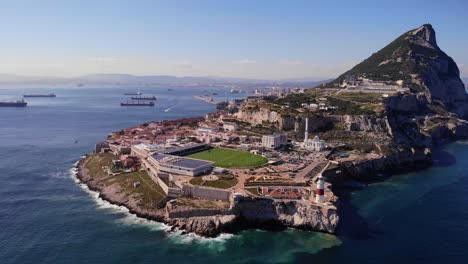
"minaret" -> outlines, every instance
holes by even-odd
[[[308,138],[308,117],[306,117],[305,124],[305,133],[304,142],[307,142]]]
[[[324,180],[322,175],[320,172],[317,183],[316,198],[316,203],[323,203],[325,202],[324,191]]]

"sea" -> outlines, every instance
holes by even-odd
[[[123,208],[109,204],[76,180],[74,166],[83,154],[91,152],[95,143],[104,140],[108,134],[123,128],[157,120],[199,116],[215,110],[215,106],[196,99],[192,95],[204,95],[216,92],[213,98],[217,101],[242,97],[246,94],[231,94],[228,89],[205,87],[165,87],[101,88],[76,87],[72,88],[4,88],[0,89],[0,100],[16,100],[26,93],[57,93],[57,98],[27,98],[28,108],[0,108],[0,263],[250,263],[468,263],[468,141],[455,142],[438,147],[434,150],[434,166],[425,170],[397,175],[383,181],[370,184],[362,189],[346,192],[342,198],[343,207],[341,221],[336,235],[287,229],[283,231],[246,230],[237,234],[225,234],[211,239],[171,232],[168,226],[138,218]],[[140,91],[147,95],[154,95],[158,98],[155,107],[122,107],[118,104],[128,98],[123,93]]]

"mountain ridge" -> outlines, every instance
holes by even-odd
[[[120,86],[131,85],[142,85],[146,86],[157,85],[186,85],[190,84],[211,85],[226,85],[230,84],[237,85],[278,85],[311,87],[331,80],[316,78],[303,78],[295,79],[273,80],[252,79],[229,77],[203,77],[183,76],[181,77],[169,75],[141,75],[106,73],[99,73],[67,78],[63,77],[55,77],[27,76],[8,74],[0,74],[0,86],[11,85],[64,85],[73,86],[78,85],[82,86],[87,85],[116,85]]]
[[[428,102],[435,100],[442,102],[448,110],[464,118],[468,118],[467,94],[466,96],[465,86],[460,77],[460,71],[455,61],[444,52],[438,45],[436,39],[436,33],[431,24],[425,24],[417,28],[406,32],[387,45],[328,84],[336,87],[350,76],[359,76],[368,78],[377,81],[389,82],[394,84],[399,82],[410,89],[411,93],[417,94],[422,93],[425,95]]]

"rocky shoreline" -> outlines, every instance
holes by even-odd
[[[148,210],[139,206],[136,197],[121,193],[114,188],[102,184],[87,173],[85,166],[87,156],[76,164],[77,171],[76,176],[80,182],[87,185],[89,189],[98,193],[100,198],[112,204],[126,207],[130,212],[138,217],[159,222],[171,226],[171,230],[182,230],[182,234],[191,233],[206,237],[215,237],[222,233],[235,233],[247,229],[257,228],[267,230],[281,230],[287,228],[294,228],[303,230],[323,232],[333,234],[337,231],[340,215],[339,208],[314,208],[298,201],[274,201],[270,199],[244,197],[233,202],[230,209],[223,212],[216,210],[206,210],[173,205],[170,201],[164,208]],[[339,178],[331,183],[338,186],[344,181],[350,179],[363,180],[374,180],[378,179],[372,171],[391,172],[401,173],[405,171],[427,168],[431,164],[430,153],[418,153],[406,152],[379,160],[367,161],[346,167],[346,174],[352,178]]]
[[[169,201],[165,208],[147,210],[138,205],[137,197],[123,193],[111,186],[107,186],[94,179],[87,171],[85,166],[88,155],[76,164],[76,177],[82,183],[87,185],[89,189],[98,193],[100,198],[112,204],[126,207],[130,212],[138,217],[156,221],[171,226],[171,230],[181,230],[185,233],[193,233],[206,237],[215,237],[222,233],[235,233],[247,229],[257,228],[267,230],[281,230],[287,228],[295,228],[303,230],[335,233],[339,220],[338,212],[335,207],[327,208],[311,207],[300,201],[276,201],[269,199],[243,197],[232,202],[230,208],[224,211],[193,208],[173,204]]]

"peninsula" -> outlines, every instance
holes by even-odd
[[[103,142],[96,144],[94,152],[79,162],[77,178],[91,189],[100,193],[100,197],[112,203],[124,206],[138,216],[166,223],[176,229],[212,237],[224,232],[236,232],[249,228],[274,229],[291,228],[332,233],[338,230],[340,211],[340,198],[333,193],[335,189],[344,186],[350,181],[375,181],[393,173],[431,166],[431,149],[436,143],[468,138],[468,99],[455,62],[438,47],[434,29],[428,24],[403,34],[390,44],[330,83],[309,89],[273,89],[248,95],[245,99],[218,103],[216,112],[200,117],[152,122],[114,132]]]

